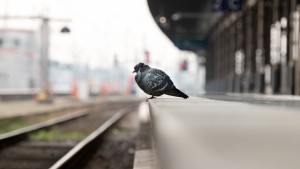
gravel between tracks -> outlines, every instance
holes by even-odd
[[[127,115],[106,134],[99,144],[97,148],[97,152],[91,157],[89,161],[84,168],[85,169],[133,169],[133,164],[135,148],[135,142],[136,136],[138,132],[138,121],[136,113],[136,110]]]

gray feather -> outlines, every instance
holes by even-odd
[[[168,75],[163,71],[158,69],[152,68],[151,68],[147,65],[141,63],[137,65],[136,65],[134,69],[136,70],[133,72],[137,72],[135,79],[139,87],[146,93],[153,96],[160,96],[164,94],[167,94],[175,96],[187,98],[188,96],[183,93],[174,86],[174,84]]]

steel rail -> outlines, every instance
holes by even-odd
[[[77,163],[82,163],[81,161],[85,159],[79,158],[80,157],[84,157],[84,152],[90,148],[93,144],[97,143],[97,140],[110,128],[123,117],[124,117],[124,115],[128,113],[130,109],[129,108],[125,108],[121,110],[120,110],[92,133],[79,143],[65,155],[53,165],[49,168],[51,169],[74,168]]]
[[[0,147],[4,145],[3,144],[12,142],[17,140],[27,135],[32,132],[47,128],[48,128],[54,125],[63,123],[69,121],[85,116],[89,114],[88,109],[84,109],[59,117],[55,118],[42,122],[32,125],[18,129],[17,129],[13,131],[2,134],[0,134]]]

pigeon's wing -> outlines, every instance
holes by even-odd
[[[169,76],[164,72],[158,69],[150,69],[146,74],[145,79],[145,83],[147,87],[146,87],[149,91],[153,93],[153,95],[160,95],[164,93],[167,89],[168,90],[175,86],[174,85]]]

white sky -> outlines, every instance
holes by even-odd
[[[52,21],[50,25],[51,31],[50,59],[73,64],[75,60],[81,63],[86,63],[93,67],[111,67],[113,64],[114,56],[116,54],[121,64],[131,67],[144,59],[144,50],[148,50],[151,54],[152,65],[171,70],[178,67],[179,60],[189,55],[194,55],[194,54],[183,52],[177,49],[161,31],[155,23],[150,13],[146,0],[52,0],[0,0],[0,15],[19,16],[49,16],[50,18],[69,19],[73,22],[62,22]],[[20,26],[29,29],[39,29],[40,23],[37,21],[19,20],[3,21],[0,21],[0,27],[13,27]],[[67,24],[71,30],[71,34],[61,34],[60,29]]]

